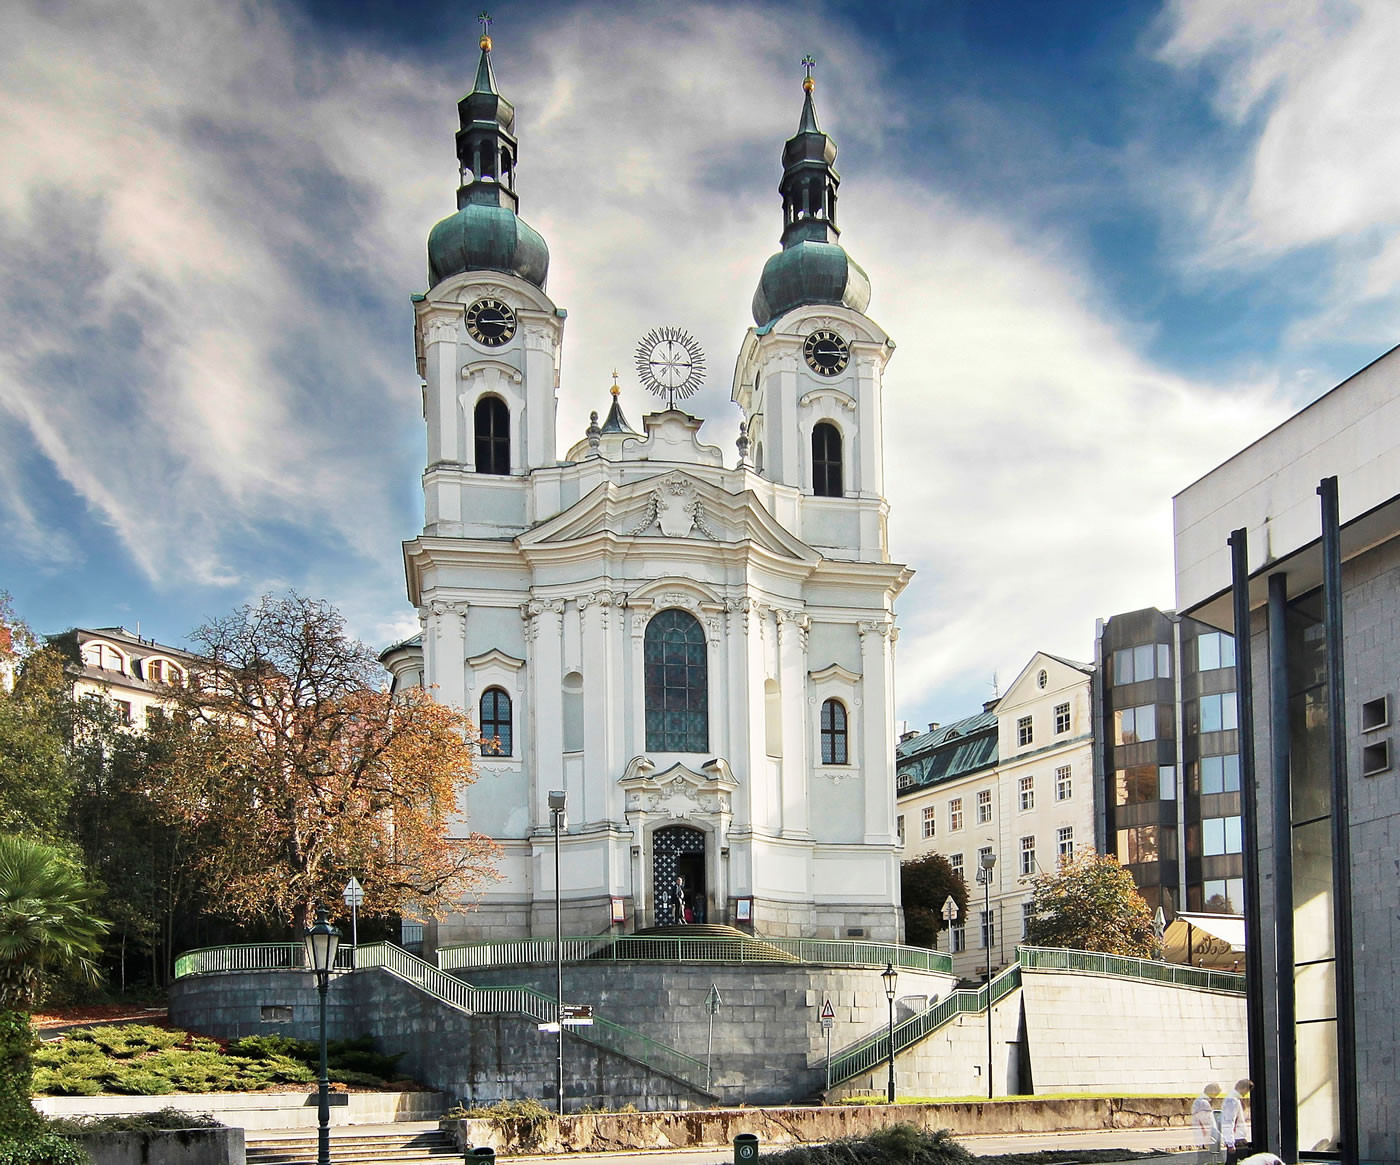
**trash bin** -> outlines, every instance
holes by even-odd
[[[466,1165],[485,1163],[494,1163],[496,1159],[496,1152],[494,1148],[484,1146],[469,1149],[466,1155]]]
[[[748,1165],[758,1160],[759,1154],[759,1139],[755,1134],[743,1133],[735,1136],[734,1141],[734,1159],[735,1165]]]

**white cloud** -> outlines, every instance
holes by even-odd
[[[364,638],[394,639],[415,629],[398,581],[398,540],[414,531],[403,501],[421,469],[421,424],[406,293],[422,288],[426,231],[453,209],[455,101],[475,68],[470,39],[451,71],[377,53],[310,46],[267,10],[208,5],[167,21],[161,3],[12,7],[0,53],[0,99],[18,115],[0,126],[0,154],[17,160],[0,195],[0,261],[40,298],[25,342],[0,352],[0,427],[40,448],[148,573],[175,586],[214,582],[253,596],[270,579],[335,598]],[[920,184],[879,127],[896,102],[881,89],[882,61],[850,28],[804,29],[836,47],[819,68],[818,107],[838,143],[868,135],[879,167],[843,173],[843,238],[874,282],[872,313],[900,343],[889,373],[887,452],[895,550],[921,572],[901,604],[900,713],[917,719],[936,700],[966,700],[995,667],[1006,682],[1037,647],[1084,656],[1095,615],[1171,600],[1169,495],[1278,418],[1266,388],[1193,384],[1153,366],[1064,246]],[[708,351],[712,381],[690,405],[731,458],[738,414],[728,402],[730,369],[763,260],[777,248],[781,142],[795,127],[801,102],[789,10],[669,6],[560,15],[546,28],[497,26],[497,75],[519,112],[521,213],[551,244],[550,294],[568,311],[559,449],[580,437],[590,408],[603,408],[613,366],[627,375],[636,338],[658,322],[689,327]],[[258,559],[259,542],[284,529],[306,532],[303,572]],[[313,555],[330,544],[367,563],[357,577],[334,577]],[[630,385],[622,398],[634,424],[650,404]]]

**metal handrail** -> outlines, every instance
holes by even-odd
[[[895,1025],[893,1034],[896,1053],[923,1039],[961,1014],[986,1012],[989,987],[993,1005],[1021,986],[1020,965],[1014,962],[991,981],[974,990],[961,988],[950,993],[926,1009]],[[890,1033],[885,1029],[865,1037],[832,1056],[830,1079],[832,1085],[843,1082],[888,1060],[890,1053]]]
[[[951,974],[951,957],[941,952],[898,944],[855,940],[802,939],[761,937],[610,935],[565,937],[560,945],[563,962],[612,961],[719,962],[730,963],[801,963],[813,965],[880,966],[891,963],[897,968]],[[547,938],[453,944],[437,948],[438,965],[444,970],[465,970],[515,966],[552,965],[556,962],[554,939]]]
[[[461,1013],[471,1015],[523,1015],[543,1023],[558,1023],[559,1009],[555,999],[529,987],[475,987],[389,942],[380,942],[353,948],[341,947],[336,960],[337,970],[383,970]],[[672,1077],[706,1094],[714,1095],[707,1086],[706,1063],[643,1034],[597,1016],[591,1026],[569,1027],[569,1031],[577,1038],[633,1060]],[[235,971],[307,970],[304,944],[248,944],[239,946],[204,948],[182,954],[176,961],[175,977]]]
[[[1017,950],[1019,965],[1030,970],[1064,970],[1113,975],[1241,994],[1246,990],[1244,974],[1212,970],[1141,958],[1067,949],[1021,946]]]

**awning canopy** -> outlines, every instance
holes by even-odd
[[[1167,927],[1164,936],[1165,960],[1172,962],[1223,970],[1243,970],[1245,943],[1245,928],[1243,915],[1210,913],[1179,913]]]

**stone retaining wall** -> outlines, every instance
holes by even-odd
[[[145,1113],[171,1108],[187,1113],[211,1116],[229,1126],[256,1130],[316,1127],[318,1123],[318,1098],[316,1092],[201,1093],[177,1093],[154,1096],[103,1095],[88,1097],[35,1097],[32,1102],[37,1111],[51,1117],[96,1117]],[[333,1126],[377,1124],[438,1119],[449,1106],[443,1094],[432,1092],[331,1093],[330,1122]]]
[[[108,1132],[87,1134],[74,1138],[86,1151],[93,1165],[246,1165],[245,1135],[241,1128],[164,1130],[140,1132]]]

